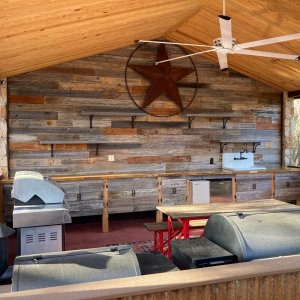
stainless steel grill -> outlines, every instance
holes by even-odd
[[[12,192],[12,198],[14,199],[13,222],[13,227],[17,229],[18,241],[18,255],[42,253],[57,251],[62,251],[64,247],[64,228],[63,224],[71,223],[71,219],[67,205],[64,201],[64,193],[60,187],[51,179],[37,172],[24,171],[16,173],[14,180]]]

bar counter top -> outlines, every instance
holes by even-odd
[[[245,170],[241,171],[233,170],[227,170],[220,168],[215,168],[192,170],[175,170],[152,172],[138,172],[116,173],[114,172],[84,175],[71,175],[51,176],[52,179],[59,182],[62,181],[70,181],[93,180],[102,179],[106,180],[110,179],[133,178],[173,177],[177,177],[202,176],[215,176],[228,175],[233,176],[239,174],[270,174],[275,173],[296,172],[300,172],[300,167],[279,167],[277,168],[271,168],[264,170]],[[7,184],[13,182],[13,178],[6,179],[2,179],[2,184]]]

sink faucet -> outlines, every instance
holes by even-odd
[[[244,151],[240,151],[240,157],[234,157],[234,160],[244,160],[249,158],[242,156],[243,153],[247,153],[248,152],[247,149],[242,150]]]

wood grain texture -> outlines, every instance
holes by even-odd
[[[202,112],[206,115],[198,115],[192,123],[192,128],[188,129],[188,115],[178,115],[168,118],[157,118],[143,114],[136,119],[132,128],[130,111],[137,110],[125,87],[124,71],[128,57],[135,47],[127,47],[101,55],[97,55],[9,78],[8,82],[9,88],[10,110],[9,121],[10,163],[11,177],[18,171],[26,169],[40,172],[47,176],[88,175],[97,175],[113,173],[136,174],[150,172],[155,174],[173,171],[180,174],[186,171],[198,171],[202,169],[216,169],[221,167],[221,158],[218,140],[225,138],[235,140],[242,138],[262,141],[255,154],[255,162],[270,168],[280,165],[281,94],[274,89],[231,70],[226,73],[220,72],[217,65],[199,56],[193,59],[200,75],[199,82],[206,85],[199,89],[195,99],[187,112],[190,114]],[[133,202],[129,192],[124,196],[120,192],[110,204],[109,213],[128,212],[153,209],[154,205],[152,201],[158,197],[145,195]],[[69,191],[74,213],[86,215],[103,212],[100,199],[94,194],[94,203],[89,199],[77,201],[75,195]],[[238,152],[246,147],[251,151],[251,144],[228,144],[223,150],[230,152]],[[40,145],[45,141],[56,141],[63,145],[54,145],[54,157],[51,157],[51,145]],[[230,119],[224,130],[221,117],[226,113],[235,117]],[[89,115],[82,115],[83,111],[95,112],[92,129],[90,127]],[[140,63],[150,53],[146,48],[139,56]],[[132,80],[140,84],[141,80],[138,74],[133,74]],[[185,94],[191,94],[193,88],[184,86]],[[114,162],[108,161],[108,155],[114,155]],[[186,191],[179,188],[184,200]],[[92,144],[100,142],[98,149]],[[214,165],[210,165],[210,158],[214,159]],[[164,201],[183,201],[171,199]]]

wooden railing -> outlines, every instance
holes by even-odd
[[[245,263],[241,263],[205,268],[148,275],[85,283],[73,285],[58,286],[49,288],[10,293],[0,295],[0,299],[37,300],[48,300],[52,299],[77,300],[83,299],[88,300],[112,299],[125,300],[163,300],[167,299],[178,300],[190,300],[211,299],[230,300],[234,299],[251,300],[259,299],[266,300],[270,299],[285,300],[294,300],[299,299],[300,293],[300,255],[291,256],[260,260]]]

